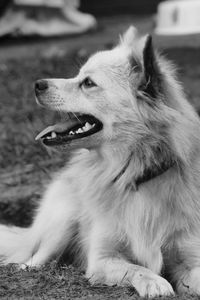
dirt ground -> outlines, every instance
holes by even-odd
[[[73,37],[61,39],[25,41],[16,41],[14,45],[12,41],[3,41],[0,47],[0,89],[1,93],[0,124],[0,145],[1,149],[0,156],[0,189],[1,193],[0,206],[0,222],[25,226],[29,225],[32,221],[33,213],[38,204],[41,194],[55,171],[62,167],[67,159],[67,153],[63,155],[54,153],[49,153],[33,139],[39,131],[55,120],[56,115],[45,111],[37,106],[34,99],[33,84],[36,79],[48,77],[71,77],[78,71],[78,67],[82,64],[89,54],[98,49],[109,48],[117,39],[119,32],[123,32],[126,27],[134,20],[142,32],[147,32],[149,27],[152,31],[152,18],[137,18],[133,16],[100,19],[100,29],[96,32],[78,37]],[[0,268],[0,299],[127,299],[140,299],[133,290],[114,287],[110,288],[101,286],[90,287],[81,270],[64,264],[58,265],[52,263],[39,270],[19,270],[14,266]],[[170,44],[168,39],[166,50],[162,50],[166,56],[173,60],[177,65],[180,80],[183,81],[186,95],[200,113],[200,91],[199,87],[200,77],[200,60],[199,49],[196,42],[195,47],[180,47],[174,48],[174,41]],[[172,299],[200,299],[197,297],[181,296]],[[160,41],[156,40],[157,45]],[[163,40],[161,44],[163,49]]]

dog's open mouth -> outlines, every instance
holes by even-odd
[[[64,122],[60,123],[50,126],[45,129],[40,133],[37,135],[36,140],[42,140],[43,143],[47,146],[52,146],[61,145],[67,143],[68,143],[73,140],[78,139],[84,138],[94,134],[100,131],[103,127],[103,123],[94,117],[95,116],[90,115],[68,113],[69,118]]]

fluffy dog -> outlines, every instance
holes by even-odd
[[[193,108],[187,101],[180,85],[176,80],[172,65],[157,53],[153,49],[151,36],[140,37],[132,26],[124,35],[118,45],[112,50],[100,52],[91,57],[81,69],[78,75],[72,79],[49,79],[37,81],[35,87],[38,102],[45,107],[66,113],[66,121],[49,127],[40,133],[37,138],[44,144],[69,153],[72,157],[65,167],[50,185],[41,203],[31,228],[24,228],[0,226],[0,256],[3,264],[14,263],[36,266],[41,265],[53,257],[57,257],[76,240],[74,248],[75,256],[85,270],[87,276],[92,284],[99,283],[110,285],[124,285],[133,286],[141,296],[172,295],[173,291],[171,284],[159,274],[166,274],[177,291],[200,295],[200,124],[199,119]]]

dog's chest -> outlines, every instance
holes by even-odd
[[[110,177],[104,172],[98,172],[93,168],[82,170],[76,178],[75,185],[75,190],[80,202],[80,207],[85,220],[91,220],[90,225],[94,226],[101,220],[102,231],[106,234],[107,238],[123,251],[128,255],[131,260],[149,268],[158,273],[162,266],[161,246],[165,237],[168,220],[168,216],[162,208],[161,201],[157,199],[150,194],[145,192],[123,191],[119,192],[116,186],[110,183]]]
[[[157,272],[161,267],[161,246],[165,233],[165,229],[166,227],[163,223],[167,221],[163,219],[159,213],[159,207],[158,209],[153,205],[149,205],[150,199],[146,199],[141,196],[137,196],[137,197],[130,199],[129,203],[128,203],[120,220],[121,225],[127,238],[127,244],[131,251],[133,260],[141,265],[146,266],[152,269]]]

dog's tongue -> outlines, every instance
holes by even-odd
[[[69,121],[62,123],[58,123],[54,125],[50,126],[49,126],[46,128],[36,136],[35,140],[38,140],[43,137],[47,134],[52,132],[61,133],[69,130],[69,129],[76,123],[72,121],[74,120],[69,120]]]

